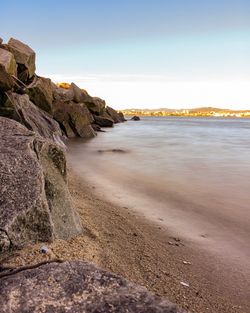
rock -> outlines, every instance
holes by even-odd
[[[65,312],[78,313],[126,313],[182,313],[176,306],[167,301],[151,293],[145,288],[136,285],[125,280],[114,274],[98,269],[92,264],[86,262],[76,261],[62,263],[56,262],[41,265],[35,268],[19,270],[15,273],[4,276],[4,272],[0,280],[0,304],[2,312],[20,313],[27,312],[46,312],[61,313]]]
[[[18,78],[25,82],[26,81],[34,75],[36,67],[35,66],[35,52],[27,45],[18,40],[11,38],[8,43],[8,48],[10,52],[12,52],[18,65]]]
[[[1,232],[0,241],[1,250],[4,242],[9,242],[9,248],[15,248],[20,247],[28,243],[40,241],[44,242],[51,241],[55,238],[60,238],[65,239],[73,237],[81,232],[81,228],[79,220],[71,205],[70,197],[66,181],[66,163],[64,151],[57,145],[50,140],[46,140],[14,120],[0,117],[0,192],[1,196],[0,207],[0,228]],[[5,237],[3,241],[3,233],[4,231]]]
[[[14,86],[14,81],[12,77],[7,73],[5,68],[1,63],[0,65],[0,93],[7,91],[13,88]],[[1,99],[0,101],[1,103]]]
[[[68,102],[60,101],[55,101],[53,105],[53,117],[60,125],[65,134],[70,138],[74,137],[91,138],[96,135],[91,125],[93,121],[93,117],[92,116],[85,105],[85,104],[76,103],[72,101],[66,101]]]
[[[131,120],[138,121],[140,120],[140,117],[138,116],[133,116],[131,119]]]
[[[0,46],[2,44],[3,40],[0,36]]]
[[[94,130],[94,131],[99,132],[104,132],[106,131],[102,130],[100,126],[94,123],[91,124],[91,125]]]
[[[27,90],[31,101],[37,106],[43,110],[49,113],[52,113],[53,92],[51,81],[50,79],[42,77],[35,77],[35,78],[31,84],[29,85]]]
[[[89,100],[85,101],[84,102],[91,113],[92,113],[96,115],[102,115],[103,112],[106,105],[105,101],[97,97],[91,97]]]
[[[121,121],[123,122],[127,121],[125,118],[123,113],[122,112],[118,112],[118,114],[120,118]]]
[[[10,52],[4,49],[0,48],[0,64],[3,65],[6,71],[9,75],[12,75],[17,76],[17,65],[13,54]]]
[[[110,117],[111,117],[114,122],[115,123],[119,123],[124,121],[120,118],[120,116],[117,112],[117,111],[112,108],[108,106],[107,106],[105,110]]]
[[[40,252],[46,254],[49,252],[49,248],[47,246],[43,246],[40,248]]]
[[[73,89],[68,89],[57,87],[55,84],[56,88],[54,88],[53,93],[53,97],[55,101],[73,101],[74,97],[74,93]]]
[[[74,91],[73,92],[73,100],[78,103],[83,103],[84,101],[88,101],[92,98],[88,95],[87,91],[84,90],[79,88],[78,86],[73,83],[71,83],[70,87],[70,90]]]
[[[12,92],[8,92],[8,100],[3,103],[0,103],[0,116],[8,117],[17,121],[24,125],[29,129],[37,133],[43,137],[54,141],[58,144],[63,146],[62,138],[62,134],[59,126],[57,122],[51,118],[48,114],[40,109],[32,103],[29,99],[28,95],[20,95]]]
[[[94,115],[94,119],[96,124],[102,127],[113,127],[114,122],[111,118],[100,116],[98,116]]]

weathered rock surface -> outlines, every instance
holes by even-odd
[[[59,144],[63,145],[61,140],[62,136],[61,130],[59,124],[54,120],[45,112],[33,104],[29,99],[28,95],[22,95],[10,92],[8,94],[8,100],[3,103],[0,103],[0,115],[6,117],[13,119],[19,122],[24,125],[30,130],[34,131],[43,137],[53,140]]]
[[[91,113],[95,114],[96,115],[102,115],[103,112],[106,105],[105,101],[97,97],[90,97],[92,98],[87,101],[84,101],[84,102]]]
[[[13,54],[10,52],[4,49],[0,48],[0,64],[4,66],[5,69],[8,74],[16,76],[17,74],[17,65]]]
[[[93,117],[89,112],[85,104],[76,103],[72,101],[55,101],[53,105],[53,116],[55,120],[59,123],[62,129],[69,138],[75,137],[90,138],[94,137],[96,134],[91,125],[93,121]]]
[[[73,94],[73,100],[78,103],[82,103],[86,101],[91,101],[91,96],[84,90],[79,88],[76,84],[72,83],[71,84],[69,89],[72,90]]]
[[[76,214],[73,210],[70,201],[69,193],[66,182],[66,164],[64,152],[60,147],[49,140],[45,140],[19,123],[10,119],[0,117],[0,192],[1,196],[0,201],[0,252],[27,244],[28,242],[45,241],[50,241],[56,238],[69,238],[80,233],[81,229],[80,223]]]
[[[72,89],[68,89],[62,88],[56,86],[53,91],[53,96],[55,101],[73,101],[74,97],[74,91]]]
[[[127,121],[125,118],[123,113],[122,112],[118,112],[118,114],[120,118],[121,121],[123,122]]]
[[[3,40],[0,36],[0,46],[2,44]]]
[[[35,52],[27,45],[18,40],[11,38],[8,43],[8,50],[13,53],[15,59],[18,64],[18,76],[21,80],[25,81],[32,77],[34,75],[36,67],[35,66]]]
[[[0,94],[13,88],[14,84],[14,80],[13,79],[6,71],[5,67],[1,64],[0,65]],[[1,98],[0,101],[1,103]]]
[[[43,110],[49,113],[52,113],[53,92],[51,81],[50,79],[42,77],[35,77],[33,81],[28,87],[28,92],[30,100],[37,106]]]
[[[101,127],[113,127],[114,122],[111,118],[110,116],[110,118],[108,117],[98,116],[94,115],[94,117],[95,123]]]
[[[123,122],[123,121],[117,111],[112,108],[108,106],[107,106],[105,110],[110,117],[111,117],[114,122],[114,123],[118,123]]]
[[[0,305],[2,312],[20,313],[27,312],[80,313],[115,313],[180,313],[176,306],[152,294],[142,287],[137,286],[111,273],[99,269],[90,263],[75,261],[77,262],[51,263],[43,265],[36,268],[23,270],[14,274],[0,278]]]

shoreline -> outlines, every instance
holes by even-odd
[[[242,300],[236,292],[239,286],[227,286],[231,278],[225,279],[227,275],[226,270],[222,273],[216,269],[218,264],[203,251],[196,249],[191,242],[175,237],[162,227],[128,208],[115,205],[108,201],[100,199],[95,192],[95,187],[78,175],[71,165],[69,172],[69,187],[74,206],[80,216],[84,230],[83,234],[68,241],[58,240],[50,244],[46,244],[49,248],[49,254],[43,254],[39,251],[42,244],[32,245],[13,253],[5,263],[12,266],[32,264],[54,258],[59,258],[65,260],[80,260],[89,261],[102,268],[120,275],[129,280],[145,287],[159,295],[167,298],[189,312],[195,312],[246,313],[249,308],[247,301],[243,306]],[[213,272],[213,279],[210,278]]]

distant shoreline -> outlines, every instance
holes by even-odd
[[[209,117],[218,118],[250,118],[250,110],[245,112],[223,112],[188,112],[190,113],[176,112],[156,111],[131,111],[123,110],[119,112],[121,112],[126,116],[130,116],[151,117],[191,117],[195,118],[196,117],[200,118],[201,117],[205,118]]]

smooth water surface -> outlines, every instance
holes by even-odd
[[[107,198],[138,211],[164,225],[168,228],[189,239],[204,246],[208,249],[249,267],[250,261],[250,119],[186,118],[157,118],[153,117],[116,125],[113,129],[108,129],[106,133],[99,133],[97,137],[84,143],[80,140],[70,142],[68,149],[70,161],[83,177],[92,182],[101,193]],[[99,152],[97,151],[111,149],[121,149],[126,152]]]

